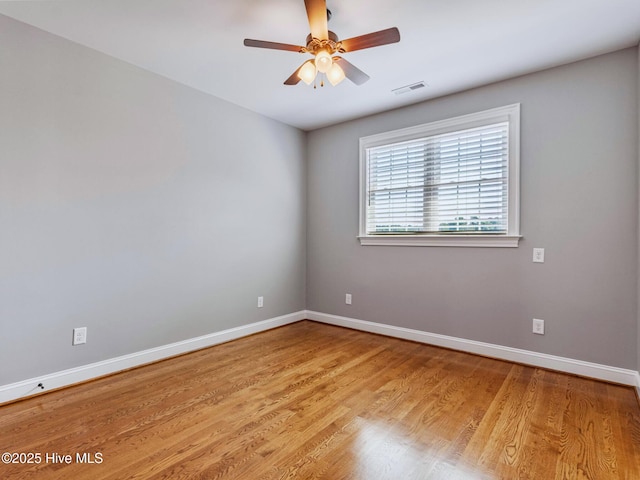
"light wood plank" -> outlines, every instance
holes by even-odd
[[[41,464],[0,464],[1,479],[172,479],[191,478],[237,480],[326,479],[390,480],[403,479],[640,479],[640,409],[633,389],[391,338],[305,321],[55,392],[0,407],[0,452],[41,453]],[[101,464],[77,464],[75,454],[103,454]],[[71,465],[43,461],[45,454],[72,454]]]

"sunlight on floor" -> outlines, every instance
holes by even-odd
[[[408,480],[421,479],[474,480],[494,480],[493,476],[478,471],[466,465],[456,464],[435,460],[447,456],[447,451],[453,447],[452,443],[444,439],[432,439],[429,444],[416,444],[408,439],[410,435],[404,435],[397,424],[392,426],[379,422],[374,422],[361,418],[357,418],[359,432],[353,446],[357,466],[358,478],[367,479],[391,480],[404,479]]]

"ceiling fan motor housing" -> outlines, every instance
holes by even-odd
[[[328,31],[328,39],[322,40],[313,37],[309,34],[306,39],[307,44],[303,51],[315,55],[322,50],[326,50],[331,56],[335,53],[345,53],[341,43],[337,35],[333,31]]]

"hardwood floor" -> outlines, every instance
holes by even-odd
[[[633,389],[385,337],[305,321],[95,381],[0,407],[0,452],[40,456],[40,464],[0,464],[0,479],[231,479],[254,480],[283,479],[371,480],[444,479],[640,479],[640,409]]]

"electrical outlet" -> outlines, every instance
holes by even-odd
[[[72,345],[76,346],[74,345],[86,344],[87,340],[87,327],[81,327],[77,328],[73,328],[73,336]]]
[[[544,320],[540,319],[533,319],[533,333],[535,334],[544,335]]]
[[[352,294],[347,293],[345,296],[345,303],[349,305],[353,304],[352,303]]]
[[[263,296],[259,296],[257,302],[257,308],[263,308],[264,304],[264,300]]]
[[[536,263],[544,263],[544,248],[533,248],[533,262]]]

